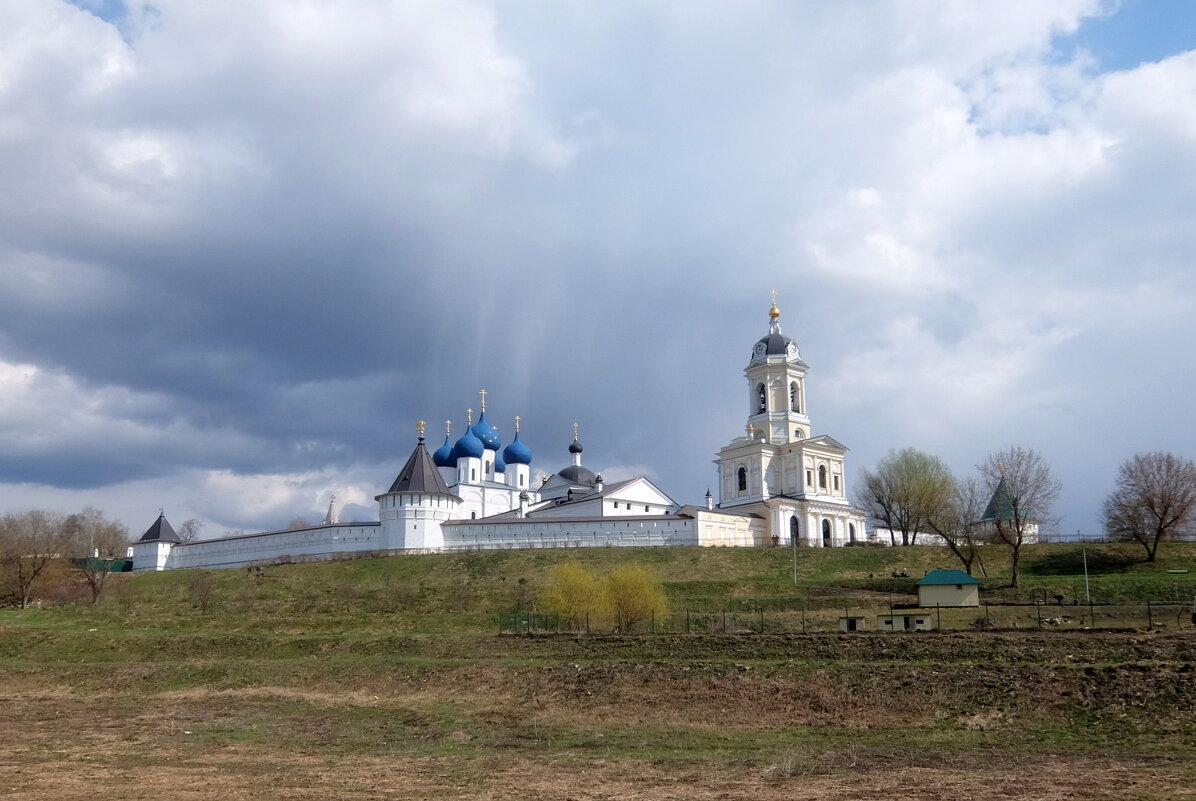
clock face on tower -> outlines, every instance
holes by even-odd
[[[763,343],[757,343],[754,349],[755,356],[761,356],[765,354],[766,349],[766,345]]]

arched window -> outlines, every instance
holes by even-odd
[[[757,387],[758,405],[757,413],[763,413],[767,411],[766,386],[761,382]]]
[[[824,519],[822,522],[823,547],[832,547],[831,523],[828,519]]]
[[[819,486],[822,490],[827,488],[827,470],[825,465],[820,465],[818,469],[819,482]]]
[[[790,543],[792,544],[797,542],[799,535],[799,524],[796,516],[791,516],[789,525],[790,533]]]
[[[790,408],[792,412],[800,413],[800,408],[798,386],[796,382],[791,382],[790,387]]]
[[[848,524],[849,537],[849,541],[854,544],[856,541],[856,536],[854,524]]]
[[[747,475],[745,467],[740,467],[737,472],[738,491],[747,491]]]

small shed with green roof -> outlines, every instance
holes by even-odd
[[[924,608],[931,607],[979,607],[979,580],[961,570],[947,569],[939,569],[931,572],[916,583],[919,595],[919,605]]]

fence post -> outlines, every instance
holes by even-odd
[[[1040,629],[1042,626],[1042,619],[1040,605],[1040,600],[1036,595],[1035,600],[1036,612],[1037,624]]]
[[[1153,629],[1153,619],[1151,602],[1148,600],[1146,604],[1147,608],[1148,625],[1148,629]]]
[[[937,622],[937,626],[940,631],[942,629],[941,616],[941,603],[936,603]]]

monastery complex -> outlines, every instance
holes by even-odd
[[[479,416],[454,443],[448,433],[442,446],[430,453],[421,420],[415,447],[389,488],[377,496],[378,521],[340,523],[333,502],[322,525],[181,543],[163,513],[132,547],[133,569],[220,568],[281,561],[329,558],[356,552],[384,554],[498,548],[624,546],[722,546],[755,547],[795,544],[810,547],[832,547],[865,542],[865,514],[848,502],[845,462],[847,448],[831,436],[814,433],[806,405],[806,365],[795,341],[781,332],[779,309],[773,301],[767,333],[753,345],[746,369],[746,431],[717,452],[718,500],[708,491],[703,504],[680,505],[643,476],[610,484],[584,464],[576,425],[567,464],[532,487],[532,452],[520,439],[518,417],[513,441],[503,447],[497,430],[488,422],[484,392]]]

